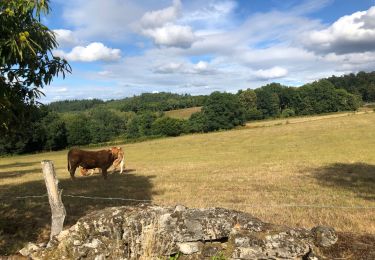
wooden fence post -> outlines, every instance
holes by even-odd
[[[55,173],[53,162],[49,160],[45,160],[41,162],[43,174],[46,185],[47,190],[51,209],[52,217],[51,231],[50,240],[61,232],[63,228],[63,225],[66,214],[65,208],[63,204],[61,199],[62,191],[58,189],[58,180]]]

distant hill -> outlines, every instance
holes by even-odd
[[[52,111],[59,112],[69,112],[82,111],[98,107],[119,110],[125,112],[129,112],[152,111],[156,112],[161,111],[166,111],[191,107],[202,106],[206,97],[205,95],[194,96],[186,94],[178,94],[163,92],[159,93],[144,93],[140,95],[117,100],[104,101],[99,99],[85,100],[69,100],[53,102],[47,105]]]
[[[138,96],[129,97],[117,100],[104,101],[99,99],[85,100],[68,100],[53,102],[47,105],[47,107],[56,112],[72,112],[83,111],[97,107],[101,107],[118,110],[125,112],[132,112],[151,111],[155,112],[162,111],[169,111],[203,106],[204,102],[207,98],[207,95],[202,95],[194,96],[187,94],[179,94],[164,92],[159,93],[144,93]],[[339,76],[333,76],[326,78],[329,81],[338,89],[344,89],[350,93],[360,96],[364,102],[375,102],[375,72],[363,72],[353,73],[347,75]]]

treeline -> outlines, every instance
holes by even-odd
[[[135,112],[150,111],[168,111],[170,110],[186,108],[198,106],[202,106],[205,100],[206,96],[201,95],[199,96],[193,96],[186,94],[183,95],[171,93],[162,92],[160,93],[144,93],[140,95],[117,100],[103,101],[98,99],[88,100],[71,100],[59,101],[50,103],[47,107],[56,112],[65,112],[84,111],[88,109],[102,107],[100,108],[116,109],[122,111],[131,111]]]
[[[66,100],[53,102],[46,106],[52,111],[62,113],[67,112],[82,111],[90,109],[96,107],[105,103],[103,100],[97,99],[93,99],[89,100]]]
[[[240,90],[237,94],[214,92],[207,96],[195,96],[166,93],[153,94],[149,93],[127,99],[105,102],[99,100],[85,101],[56,102],[51,105],[31,108],[32,120],[27,122],[23,122],[24,126],[5,137],[0,137],[0,154],[19,153],[26,153],[44,150],[59,150],[68,147],[85,145],[117,140],[121,141],[143,139],[161,136],[177,136],[188,133],[207,132],[225,129],[230,129],[244,124],[248,121],[261,119],[307,115],[344,111],[354,111],[361,105],[362,97],[360,93],[352,94],[343,88],[338,88],[328,79],[324,79],[298,87],[289,87],[274,83],[255,89]],[[195,113],[187,120],[167,117],[163,112],[172,109],[181,108],[201,106],[201,111]],[[61,113],[55,111],[70,111]],[[84,110],[85,106],[90,108]]]
[[[364,102],[375,102],[375,71],[368,73],[362,71],[356,74],[350,73],[352,74],[345,75],[338,77],[334,76],[327,78],[336,88],[340,88],[344,89],[353,94],[360,95]]]

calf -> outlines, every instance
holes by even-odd
[[[81,150],[76,148],[72,148],[68,153],[67,160],[68,158],[68,169],[70,173],[71,178],[74,179],[75,177],[74,175],[77,167],[81,166],[83,168],[87,169],[91,169],[100,168],[104,179],[108,178],[107,177],[107,170],[113,163],[116,168],[123,160],[123,150],[119,147],[113,147],[108,150],[93,151],[89,151]]]

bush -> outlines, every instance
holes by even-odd
[[[262,111],[259,110],[255,108],[251,109],[249,109],[246,113],[246,119],[249,120],[259,120],[263,118],[263,114]]]
[[[187,121],[182,119],[177,119],[164,116],[155,120],[155,121],[152,125],[152,131],[154,135],[171,136],[178,136],[182,134],[187,132]]]
[[[295,116],[295,111],[293,109],[287,108],[283,110],[281,114],[282,119],[283,118],[287,118],[290,117]]]
[[[192,114],[188,121],[188,132],[192,133],[203,132],[206,120],[206,119],[203,113],[201,112],[197,112]]]

